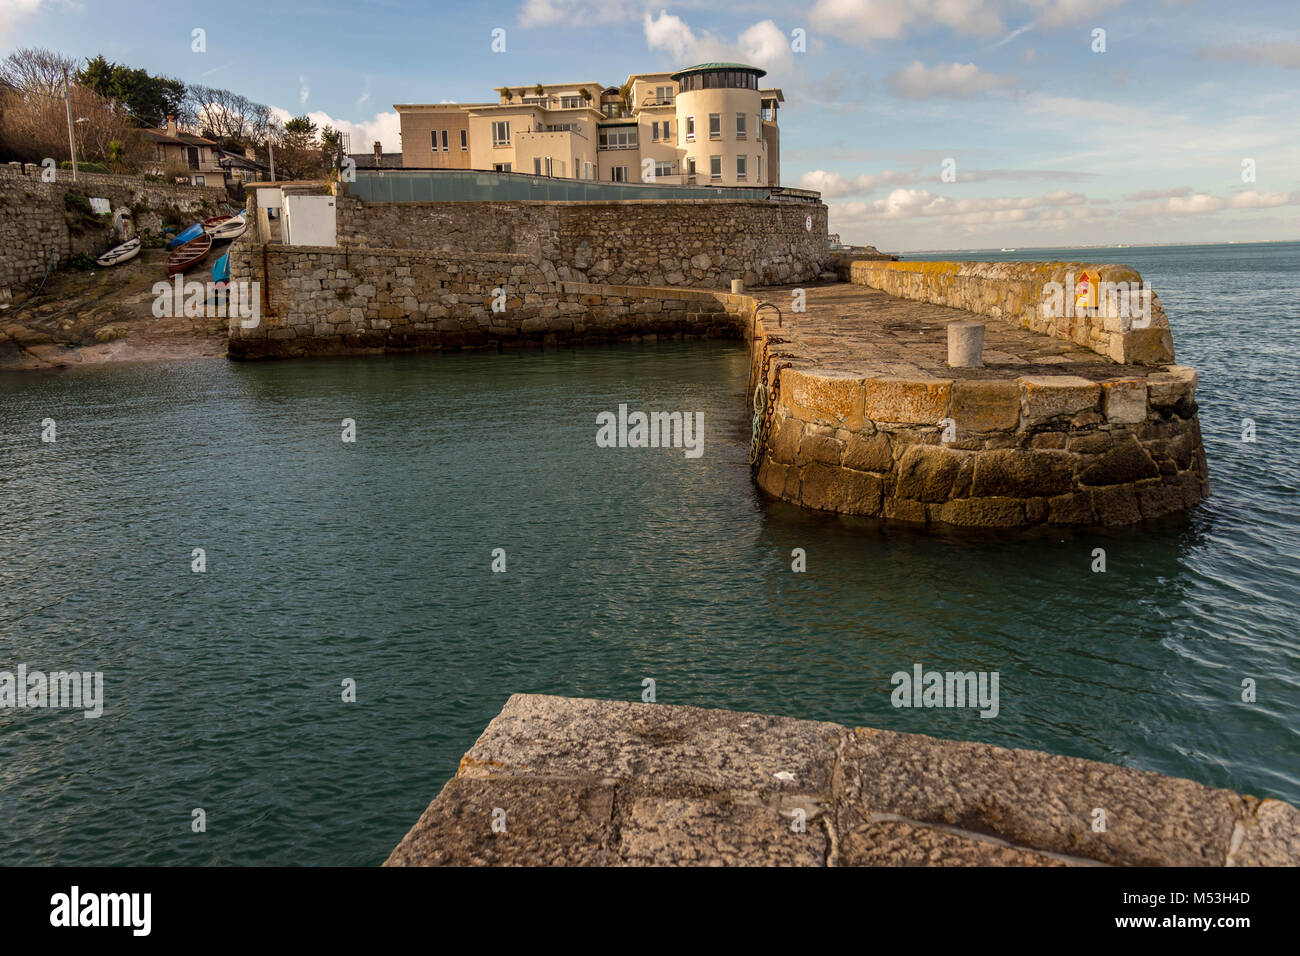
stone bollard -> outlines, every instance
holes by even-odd
[[[737,295],[744,293],[744,286],[743,279],[731,279],[731,293]]]
[[[954,367],[978,368],[983,366],[982,351],[985,328],[985,324],[977,321],[953,321],[947,325],[948,365]]]

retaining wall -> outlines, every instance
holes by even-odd
[[[28,164],[29,176],[11,167],[0,167],[0,296],[11,287],[43,277],[52,259],[60,266],[75,254],[100,255],[109,245],[109,228],[96,226],[82,228],[66,208],[65,197],[70,190],[87,197],[107,198],[113,211],[121,207],[132,208],[136,231],[160,232],[166,216],[173,213],[189,218],[214,215],[227,195],[224,187],[179,186],[148,182],[141,177],[79,174],[77,183],[72,183],[70,170],[58,170],[53,184],[40,180],[39,169]]]

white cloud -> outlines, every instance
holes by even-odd
[[[299,77],[300,88],[299,92],[300,108],[304,107],[310,95],[310,87],[308,78],[301,74]]]
[[[993,36],[1006,30],[997,4],[986,0],[818,0],[808,16],[813,30],[827,34],[841,36],[854,41],[867,41],[897,38],[909,31],[937,25],[947,27],[961,34]]]
[[[375,140],[381,141],[384,152],[397,152],[401,151],[400,118],[395,111],[378,113],[370,119],[359,122],[335,118],[322,111],[314,111],[306,114],[320,129],[327,125],[348,134],[350,151],[354,153],[370,153]],[[271,113],[282,125],[294,115],[281,107],[271,106]]]
[[[526,0],[519,9],[518,22],[521,27],[547,26],[559,24],[570,26],[599,23],[604,24],[633,19],[639,11],[639,4],[618,0]]]
[[[1176,197],[1185,197],[1192,193],[1192,187],[1184,186],[1161,190],[1143,190],[1126,195],[1122,198],[1129,201],[1146,201]]]
[[[921,175],[915,171],[899,172],[887,170],[877,174],[862,174],[848,179],[840,173],[821,170],[814,170],[801,175],[798,182],[799,188],[819,191],[824,199],[868,193],[885,186],[890,186],[917,183]]]
[[[1161,203],[1146,208],[1151,212],[1166,212],[1178,215],[1192,215],[1216,212],[1225,209],[1264,209],[1300,203],[1300,194],[1279,192],[1261,193],[1255,190],[1247,190],[1225,198],[1203,193],[1174,196]]]
[[[696,32],[681,18],[662,9],[658,17],[653,17],[648,11],[643,18],[643,29],[648,49],[666,51],[678,64],[685,66],[708,61],[738,61],[770,70],[779,69],[789,73],[793,68],[793,54],[788,36],[771,20],[760,21],[745,29],[734,42],[724,40],[707,31]]]
[[[0,41],[8,42],[9,36],[21,20],[29,17],[39,11],[41,7],[50,5],[48,0],[0,0]]]
[[[1037,197],[1014,197],[957,199],[932,193],[927,189],[900,188],[892,191],[886,198],[859,206],[860,215],[874,219],[901,219],[931,217],[952,217],[965,223],[1020,221],[1035,218],[1044,207],[1080,206],[1088,201],[1083,194],[1056,190]]]
[[[1260,42],[1249,44],[1228,44],[1201,49],[1201,55],[1206,58],[1224,61],[1241,61],[1255,64],[1262,62],[1281,67],[1300,70],[1300,43],[1290,42]]]
[[[946,28],[960,35],[991,37],[1003,35],[997,46],[1003,45],[1031,28],[1051,29],[1097,17],[1109,8],[1122,4],[1126,0],[817,0],[809,15],[810,25],[819,33],[838,36],[860,43],[898,38],[908,33]],[[1008,34],[1004,23],[1007,16],[1023,17],[1027,13],[1035,19]]]
[[[965,98],[995,90],[1012,88],[1017,82],[1015,76],[987,73],[972,63],[962,64],[953,63],[927,67],[920,60],[914,62],[890,75],[887,82],[891,90],[898,96],[911,99],[924,99],[940,97]]]

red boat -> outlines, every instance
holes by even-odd
[[[182,273],[201,262],[205,259],[211,250],[212,240],[208,234],[204,233],[173,251],[167,258],[167,273],[169,278]]]

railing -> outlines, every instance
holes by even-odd
[[[579,201],[590,202],[635,200],[702,199],[737,199],[805,203],[820,202],[820,194],[813,191],[766,186],[717,186],[697,185],[690,174],[684,175],[685,184],[646,184],[545,177],[525,173],[438,169],[357,170],[355,182],[341,184],[348,194],[364,202]]]

